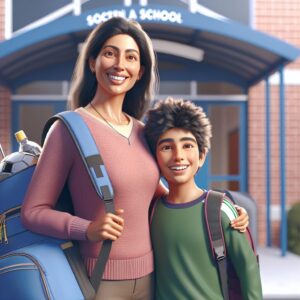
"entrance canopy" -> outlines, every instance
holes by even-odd
[[[245,89],[278,70],[278,68],[296,59],[300,53],[299,49],[281,40],[251,29],[251,28],[224,18],[217,18],[198,13],[192,13],[187,9],[180,7],[166,7],[159,5],[143,8],[138,5],[124,8],[120,6],[103,7],[86,12],[79,16],[69,15],[51,22],[47,24],[16,36],[11,39],[0,43],[0,82],[12,88],[33,80],[56,80],[69,79],[78,53],[78,45],[83,42],[88,33],[96,23],[116,14],[134,18],[142,24],[153,40],[159,56],[159,65],[167,66],[160,68],[162,81],[165,77],[172,80],[227,81],[238,85]],[[176,65],[179,72],[171,68],[167,68],[169,62]]]

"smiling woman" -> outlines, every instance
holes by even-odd
[[[157,85],[158,81],[156,59],[151,40],[138,23],[120,18],[113,18],[95,28],[88,37],[83,46],[78,59],[74,73],[69,98],[70,109],[74,109],[87,106],[93,99],[99,86],[100,82],[93,72],[93,67],[105,52],[105,58],[109,61],[109,56],[118,63],[125,63],[122,56],[124,53],[132,55],[127,56],[127,60],[133,60],[134,66],[139,65],[139,80],[135,82],[134,86],[125,95],[123,102],[123,111],[137,119],[141,118],[148,107],[157,89]],[[115,44],[114,36],[118,36],[122,39],[117,45],[108,43],[111,38]],[[130,40],[130,48],[123,44]],[[108,48],[108,53],[104,46],[113,46]],[[126,49],[131,53],[126,53]],[[125,69],[121,72],[127,72]],[[116,70],[120,73],[120,69]]]
[[[64,126],[59,121],[53,125],[46,139],[45,145],[28,192],[22,212],[23,223],[31,230],[59,238],[78,240],[81,253],[89,275],[92,273],[103,241],[108,239],[114,241],[96,299],[152,299],[153,290],[152,275],[154,267],[148,220],[148,211],[150,203],[155,194],[160,195],[166,191],[159,183],[159,172],[155,161],[148,150],[143,134],[143,124],[139,121],[152,99],[157,81],[155,56],[151,41],[139,24],[120,18],[114,18],[95,28],[88,37],[81,50],[74,72],[69,98],[70,107],[80,114],[89,128],[103,159],[114,189],[115,214],[105,213],[104,206],[95,192],[85,171],[75,146]],[[64,213],[54,210],[57,197],[66,181],[68,181],[73,204],[75,211],[75,215]]]

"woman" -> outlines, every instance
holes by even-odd
[[[164,188],[159,184],[159,172],[157,166],[148,149],[143,134],[143,125],[139,120],[147,109],[157,82],[155,56],[150,39],[137,23],[120,18],[113,18],[95,28],[88,37],[80,53],[74,74],[70,95],[71,108],[81,115],[87,124],[99,148],[114,189],[116,214],[105,214],[103,206],[91,184],[77,150],[63,124],[59,121],[54,124],[48,134],[44,148],[28,191],[22,211],[22,218],[24,225],[33,231],[59,238],[79,240],[80,250],[89,274],[91,274],[101,247],[101,240],[110,239],[114,241],[110,255],[96,299],[152,299],[152,285],[153,257],[149,232],[148,211],[151,199],[165,192]],[[71,192],[75,216],[54,210],[57,198],[66,180]],[[236,229],[241,229],[249,221],[244,213],[238,220]]]

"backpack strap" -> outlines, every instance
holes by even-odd
[[[205,220],[207,228],[208,235],[213,256],[217,264],[218,272],[222,290],[223,296],[225,300],[229,300],[229,295],[227,269],[227,264],[226,249],[225,244],[221,222],[221,206],[224,198],[224,194],[214,191],[209,191],[205,200],[204,205]]]
[[[157,204],[160,199],[161,198],[153,198],[151,201],[148,212],[148,220],[150,225],[151,225],[153,217]]]
[[[115,213],[113,198],[114,196],[112,186],[101,156],[89,129],[83,119],[78,113],[71,111],[66,111],[57,114],[49,119],[44,128],[42,136],[42,145],[47,133],[53,123],[57,120],[61,120],[68,130],[77,148],[94,187],[101,200],[103,200],[105,209],[106,212]],[[96,292],[100,284],[105,267],[112,245],[112,240],[104,240],[97,261],[90,279],[92,285]]]

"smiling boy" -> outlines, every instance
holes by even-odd
[[[169,196],[158,199],[156,203],[151,223],[151,234],[154,251],[156,276],[155,300],[162,300],[175,299],[182,300],[202,299],[209,300],[223,299],[217,268],[212,259],[203,214],[203,202],[208,192],[197,186],[194,177],[205,161],[206,155],[210,147],[211,129],[210,122],[201,108],[188,101],[169,99],[159,102],[148,114],[148,120],[145,127],[145,135],[152,152],[156,157],[162,176],[167,180],[169,187]],[[222,224],[228,255],[240,280],[243,295],[243,299],[262,300],[262,291],[259,270],[256,257],[247,240],[245,235],[231,228],[230,221],[236,216],[234,206],[224,198],[222,206]]]

